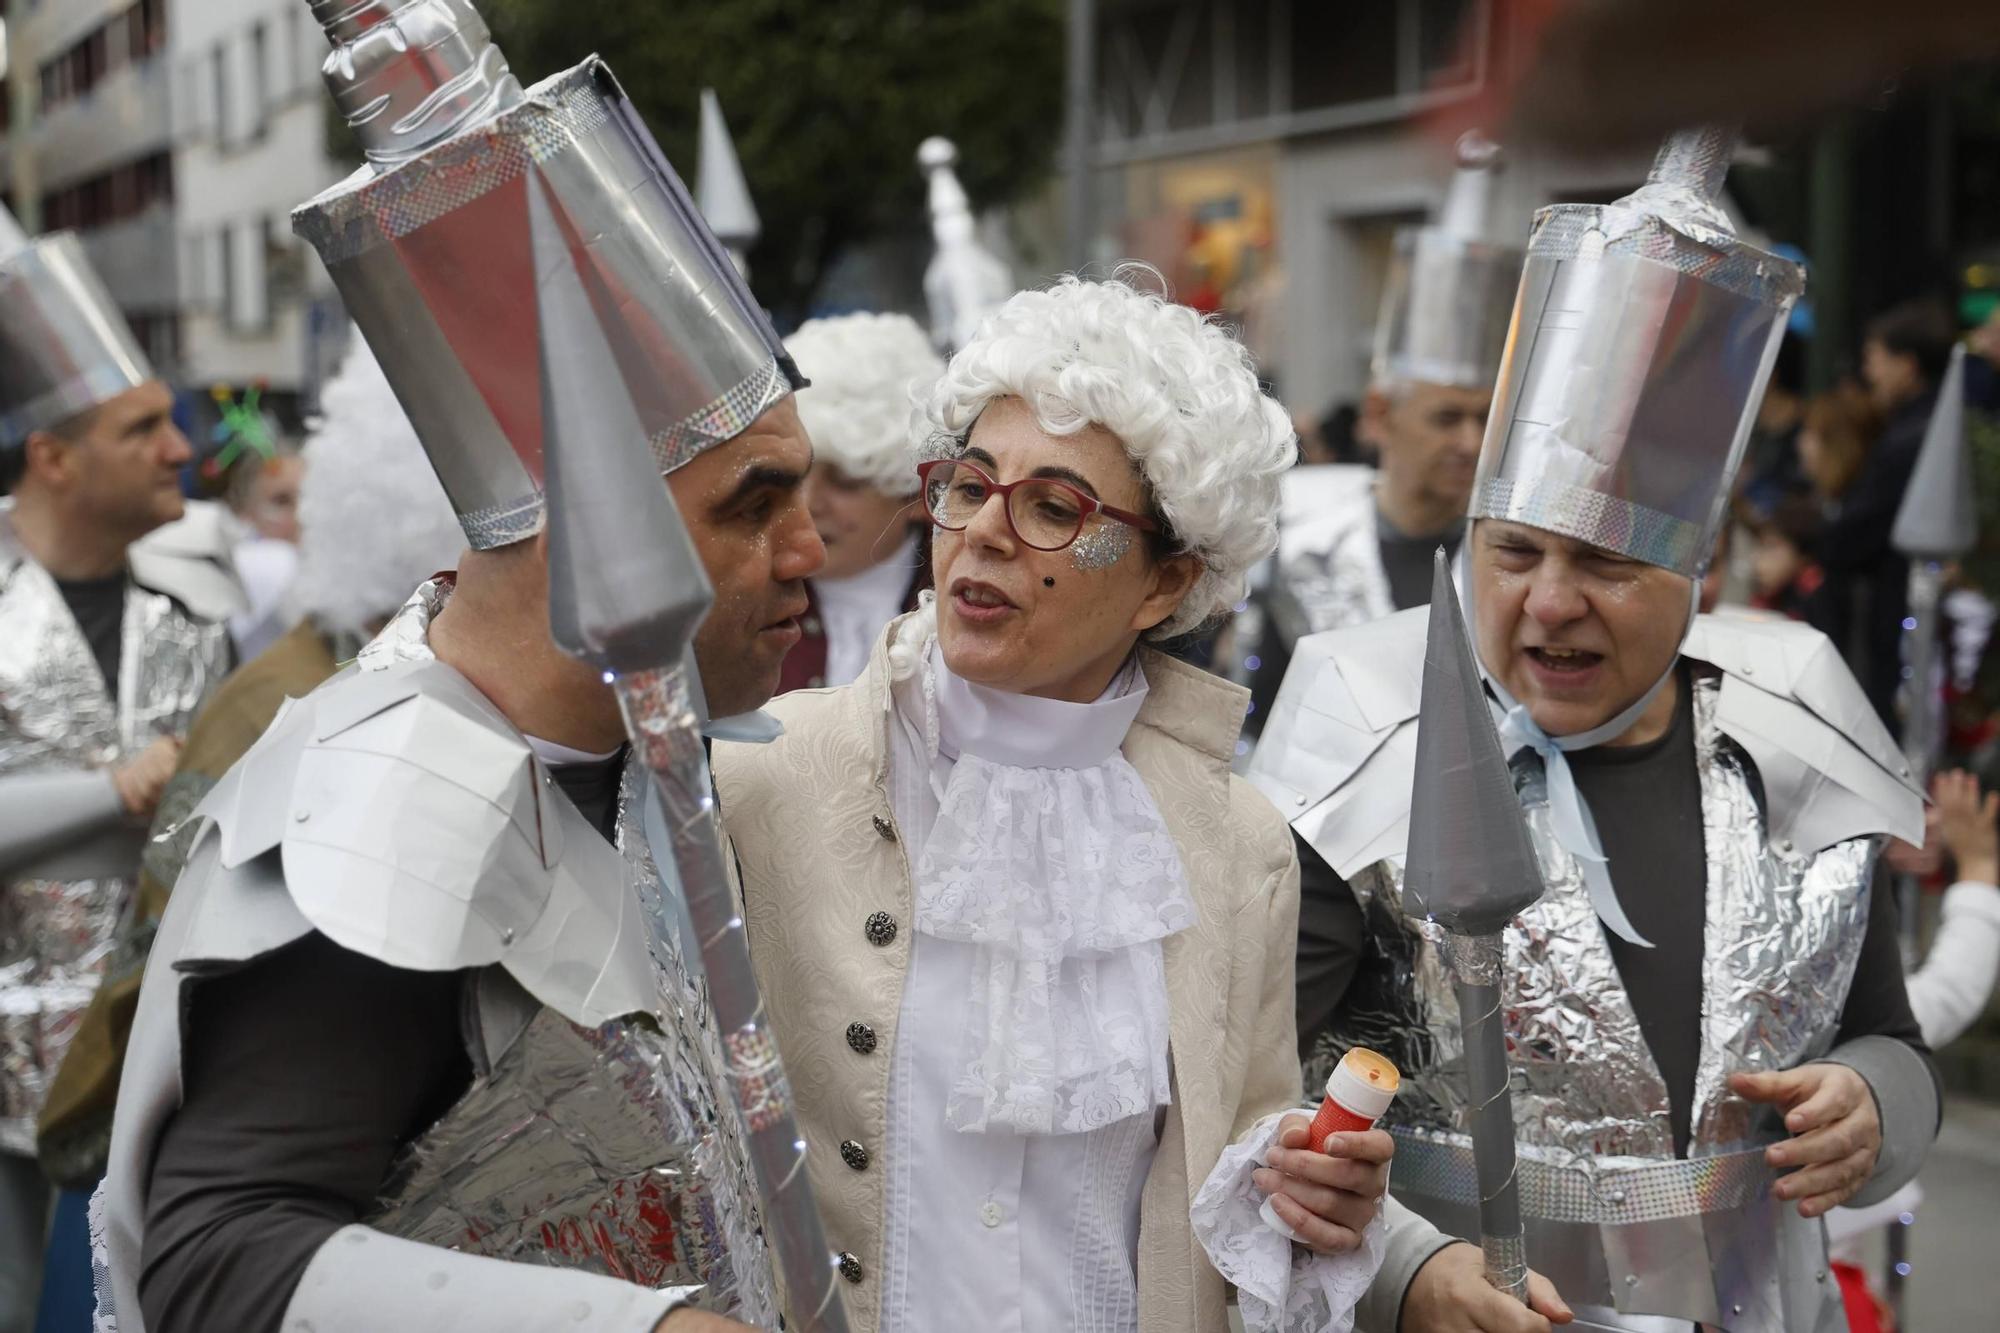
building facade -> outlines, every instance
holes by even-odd
[[[1131,256],[1159,266],[1180,299],[1239,321],[1263,371],[1293,410],[1314,416],[1365,391],[1376,312],[1396,229],[1437,214],[1453,170],[1448,132],[1434,124],[1492,94],[1492,63],[1508,50],[1492,0],[1345,0],[1339,5],[1293,0],[1096,0],[1089,130],[1091,260]],[[1615,198],[1643,178],[1648,157],[1573,162],[1515,149],[1498,181],[1494,210],[1496,230],[1524,237],[1533,209],[1553,201]]]
[[[239,396],[256,386],[265,405],[289,428],[312,407],[318,386],[332,370],[346,331],[330,281],[310,249],[291,234],[290,210],[347,174],[328,151],[326,100],[318,70],[329,48],[302,0],[175,0],[168,46],[172,87],[178,267],[182,300],[183,375],[191,390],[220,389]]]
[[[101,277],[155,363],[172,373],[181,356],[173,210],[177,194],[172,156],[170,75],[167,54],[167,0],[8,0],[6,7],[5,152],[0,157],[0,189],[29,233],[63,228],[78,232]]]

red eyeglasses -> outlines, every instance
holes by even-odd
[[[972,463],[946,458],[920,464],[917,470],[922,483],[926,509],[933,524],[948,531],[963,531],[993,495],[1001,496],[1012,533],[1025,545],[1041,551],[1060,551],[1075,542],[1088,518],[1096,513],[1144,532],[1159,532],[1161,526],[1151,518],[1108,506],[1068,484],[1048,478],[1030,478],[1012,483],[999,483]]]

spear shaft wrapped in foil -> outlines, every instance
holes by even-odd
[[[551,629],[559,645],[603,670],[614,683],[635,756],[652,778],[671,836],[671,851],[699,948],[732,1094],[761,1193],[768,1241],[781,1273],[792,1325],[808,1333],[846,1333],[845,1316],[834,1285],[836,1272],[804,1167],[804,1144],[794,1122],[788,1085],[765,1015],[721,850],[701,725],[700,687],[687,663],[695,629],[712,602],[712,592],[683,523],[644,444],[645,430],[592,312],[590,295],[552,210],[534,193],[529,206],[541,325],[564,336],[544,338],[542,349],[546,500],[550,524]]]

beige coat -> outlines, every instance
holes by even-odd
[[[793,1089],[812,1180],[833,1247],[858,1259],[858,1280],[843,1290],[854,1333],[873,1333],[880,1321],[887,1099],[914,910],[910,863],[894,824],[885,784],[891,715],[885,639],[861,679],[846,687],[785,695],[772,704],[787,733],[771,746],[717,744],[714,761],[722,810],[741,868],[752,956]],[[1174,1097],[1142,1196],[1138,1281],[1143,1333],[1207,1333],[1227,1329],[1224,1283],[1191,1233],[1189,1204],[1224,1148],[1264,1115],[1299,1104],[1301,1093],[1293,1008],[1299,868],[1284,818],[1229,768],[1247,697],[1243,689],[1151,650],[1141,650],[1149,692],[1123,750],[1145,780],[1176,842],[1200,916],[1197,925],[1165,941]],[[863,928],[875,912],[894,918],[894,939],[877,946]],[[875,1049],[861,1054],[847,1039],[852,1022],[873,1028]],[[859,1168],[842,1158],[846,1140],[867,1150]]]

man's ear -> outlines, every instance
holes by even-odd
[[[1390,393],[1377,386],[1371,386],[1365,394],[1355,425],[1355,438],[1379,451],[1385,450],[1389,436],[1388,418],[1394,402]]]
[[[52,431],[40,430],[30,433],[23,445],[24,461],[21,479],[24,483],[33,479],[47,485],[66,487],[73,480],[77,466],[77,445]]]
[[[1156,562],[1154,588],[1142,602],[1132,622],[1132,628],[1141,633],[1149,631],[1173,616],[1206,567],[1199,557],[1190,553],[1180,553],[1163,558]]]

